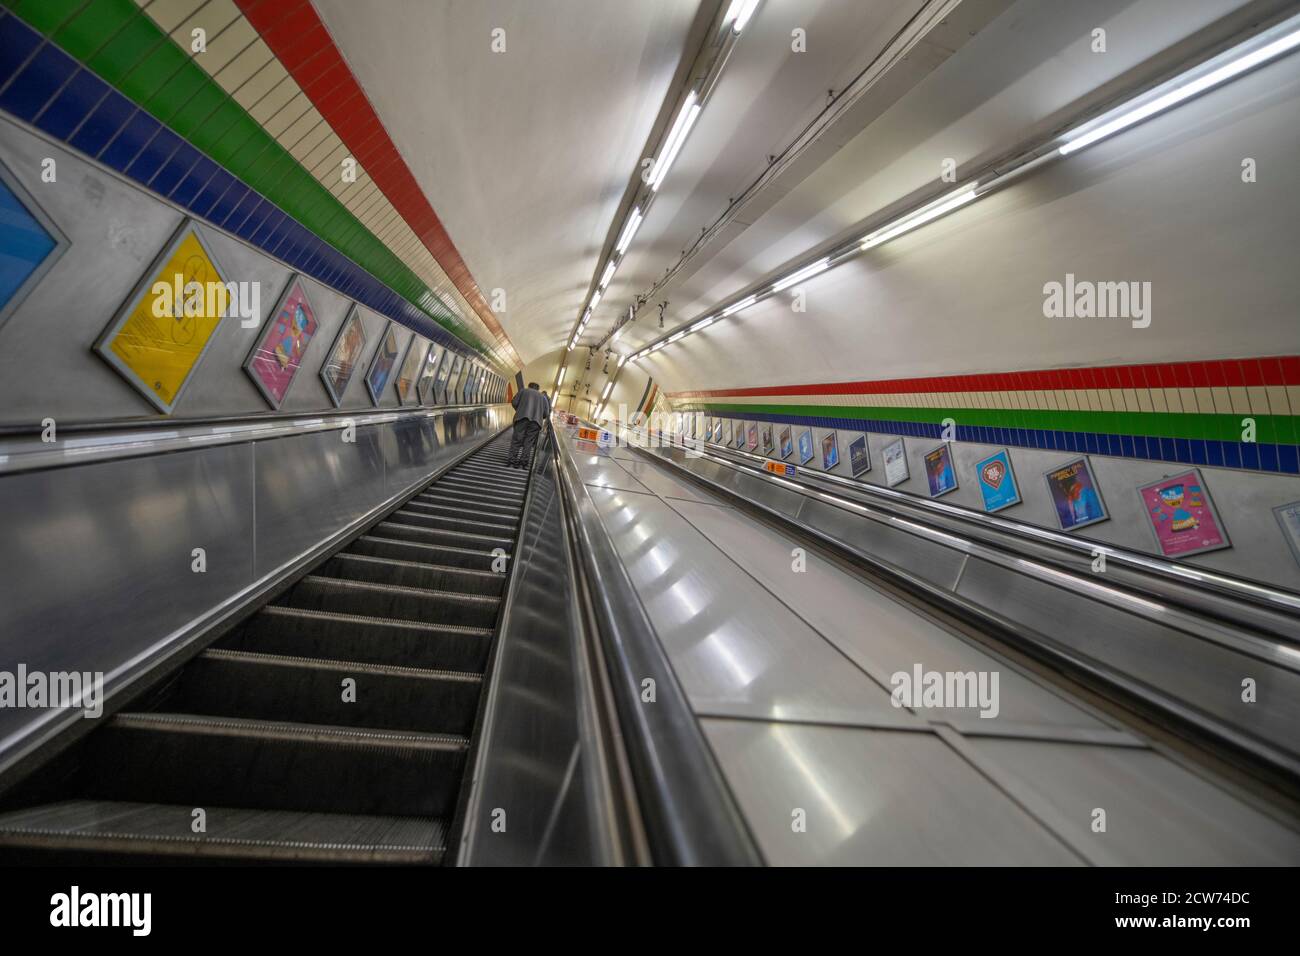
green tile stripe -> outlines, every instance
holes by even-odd
[[[1261,443],[1296,444],[1300,429],[1300,417],[1294,416],[1027,410],[791,404],[750,404],[685,402],[684,408],[721,414],[738,413],[756,416],[794,416],[820,418],[867,419],[918,423],[941,424],[944,418],[952,418],[960,425],[1111,434],[1240,442],[1242,437],[1242,418],[1253,417],[1257,424],[1256,440]]]
[[[0,0],[0,6],[5,6],[135,103],[348,257],[486,358],[490,352],[474,333],[449,311],[426,304],[438,301],[426,284],[269,134],[131,0]]]

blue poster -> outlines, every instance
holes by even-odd
[[[945,443],[924,454],[924,459],[929,492],[932,497],[937,497],[953,490],[957,487],[957,481],[951,457],[950,445]]]
[[[1003,449],[995,454],[976,463],[976,472],[985,510],[989,512],[994,512],[1021,502],[1021,497],[1014,475],[1007,450]]]
[[[810,429],[805,429],[799,434],[798,443],[801,465],[806,464],[812,459],[814,452],[813,437]]]
[[[41,268],[58,246],[58,242],[32,213],[4,177],[0,177],[0,317],[4,314],[5,308]]]

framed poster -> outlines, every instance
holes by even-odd
[[[227,277],[191,220],[185,219],[94,346],[94,350],[161,412],[172,412],[215,335],[228,304],[225,284]]]
[[[884,464],[886,481],[889,487],[893,487],[907,480],[910,476],[910,472],[906,457],[904,439],[900,437],[894,441],[882,447],[882,456]]]
[[[746,449],[750,451],[756,450],[758,446],[758,428],[756,424],[752,423],[747,426],[747,432]]]
[[[866,472],[870,471],[871,465],[867,439],[866,435],[861,435],[849,444],[849,459],[851,474],[855,478]]]
[[[450,403],[450,395],[449,388],[453,380],[453,372],[459,368],[460,356],[448,351],[441,363],[435,383],[436,405],[446,405]]]
[[[1106,519],[1108,515],[1086,458],[1079,458],[1045,473],[1050,498],[1053,504],[1060,528],[1067,531],[1083,527]]]
[[[380,404],[383,392],[390,379],[397,364],[399,355],[398,334],[396,323],[389,321],[373,356],[364,382],[375,406]]]
[[[299,276],[294,275],[245,361],[243,368],[273,409],[279,409],[291,384],[299,370],[305,353],[319,326],[314,310],[307,298]]]
[[[773,441],[773,430],[771,424],[764,424],[760,429],[760,442],[762,450],[765,455],[772,453],[774,448]]]
[[[1191,470],[1141,486],[1138,491],[1161,553],[1167,557],[1180,557],[1230,547],[1231,543],[1197,469]]]
[[[789,458],[793,451],[793,445],[792,430],[788,425],[779,432],[779,446],[780,456],[783,460]]]
[[[1014,474],[1007,449],[1004,449],[976,463],[976,475],[984,507],[987,512],[995,512],[1018,503],[1022,500]]]
[[[833,431],[822,439],[822,456],[823,470],[830,471],[840,462],[840,455],[838,445],[837,432]]]
[[[924,458],[927,482],[930,496],[937,497],[957,489],[957,479],[951,456],[951,449],[949,444],[945,442],[925,454]]]
[[[396,380],[396,389],[400,404],[418,403],[417,384],[429,350],[427,341],[415,333],[411,334],[404,358],[400,366]]]
[[[335,407],[339,407],[366,345],[367,338],[358,306],[354,305],[339,330],[326,361],[321,368],[320,375]]]
[[[814,445],[812,433],[810,429],[806,428],[799,433],[798,442],[800,461],[800,465],[805,465],[812,459],[814,452]]]
[[[416,389],[418,403],[422,405],[428,405],[433,403],[433,386],[441,358],[446,354],[445,349],[431,343],[418,378]]]
[[[1282,530],[1283,535],[1296,561],[1300,564],[1300,501],[1273,508],[1273,512]]]
[[[731,422],[729,419],[725,421],[723,435],[723,444],[729,446],[732,440],[732,431],[733,427]]]
[[[734,448],[740,448],[745,442],[745,427],[742,421],[737,421],[735,424],[735,431]]]
[[[0,326],[13,313],[70,245],[66,237],[4,165],[0,162],[0,221],[5,225],[0,231]]]

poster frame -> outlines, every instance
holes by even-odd
[[[804,466],[813,459],[816,449],[816,443],[810,427],[804,427],[796,439],[796,444],[799,448],[800,466]],[[805,456],[803,452],[803,444],[802,440],[806,434],[808,437],[808,454]]]
[[[426,354],[425,363],[426,368],[422,368],[420,377],[417,381],[416,390],[418,404],[423,407],[429,405],[428,395],[435,390],[436,376],[446,350],[434,342],[430,342],[430,351]],[[426,382],[425,372],[430,360],[430,355],[435,355],[434,350],[438,350],[434,358],[432,368],[428,373],[426,386],[422,388],[420,384]]]
[[[385,342],[389,335],[397,335],[396,324],[392,319],[386,321],[385,327],[378,340],[375,350],[367,367],[364,383],[374,406],[379,407],[384,389],[388,385],[387,381],[377,390],[371,380],[374,373]],[[395,359],[389,374],[391,375],[396,372],[401,360],[405,355],[405,351],[399,346],[397,350],[399,357]]]
[[[307,302],[317,327],[308,342],[308,349],[315,340],[321,329],[322,322],[307,293],[306,285],[301,282],[303,275],[294,271],[290,276],[282,293],[258,331],[242,367],[272,409],[278,411],[295,383],[306,362],[308,350],[304,349],[303,356],[285,388],[283,398],[277,402],[273,396],[253,370],[253,363],[261,347],[293,290],[296,285],[301,285],[303,300]]]
[[[14,291],[8,300],[0,308],[0,328],[4,325],[26,298],[40,283],[57,262],[72,245],[71,241],[30,192],[22,185],[4,162],[0,160],[0,179],[25,209],[46,231],[54,241],[55,245],[41,262]]]
[[[851,477],[856,478],[871,471],[872,469],[872,464],[869,441],[866,433],[861,433],[859,436],[849,443],[848,449],[849,453],[849,466]],[[860,469],[854,467],[853,459],[853,448],[861,441],[866,460],[866,466]]]
[[[937,451],[942,451],[947,460],[952,477],[952,485],[936,493],[931,485],[928,467],[925,474],[927,490],[930,498],[938,498],[957,490],[960,484],[950,442],[944,441],[931,448],[923,453],[923,462],[928,462],[929,457]]]
[[[219,317],[210,335],[192,364],[171,402],[165,402],[150,389],[133,370],[112,352],[110,345],[135,308],[157,281],[156,274],[171,257],[184,240],[188,231],[192,231],[197,241],[223,281],[229,281],[226,271],[203,235],[197,220],[187,216],[183,218],[160,251],[150,262],[131,292],[92,346],[92,350],[111,367],[152,405],[165,414],[171,414],[182,400],[213,343],[226,316]]]
[[[907,450],[904,437],[900,435],[893,440],[881,446],[882,466],[885,471],[886,485],[892,488],[910,479],[910,467],[907,457]],[[902,464],[902,476],[895,479],[890,477],[889,460],[889,451],[896,446],[900,449],[899,460]]]
[[[1280,527],[1284,538],[1288,545],[1296,562],[1300,565],[1300,531],[1294,534],[1284,521],[1282,516],[1283,512],[1292,510],[1300,512],[1300,499],[1289,503],[1276,506],[1272,508],[1272,512]]]
[[[1043,473],[1043,478],[1048,491],[1048,499],[1059,530],[1068,533],[1108,520],[1110,516],[1100,485],[1092,471],[1088,456],[1084,455],[1070,459],[1054,467],[1046,469]],[[1066,527],[1062,526],[1060,519],[1060,511],[1058,507],[1049,476],[1053,473],[1069,467],[1081,461],[1087,470],[1090,482],[1095,493],[1102,511],[1102,515],[1084,522]]]
[[[794,453],[794,443],[792,426],[786,425],[778,435],[778,448],[782,461],[787,459]]]
[[[1011,460],[1009,448],[1004,447],[985,457],[974,464],[977,487],[981,495],[981,500],[985,513],[995,513],[1023,502],[1023,494]],[[983,466],[999,456],[1004,457],[1007,468],[1007,474],[1011,480],[1015,494],[1015,498],[990,509],[984,481],[981,477]]]
[[[427,348],[412,379],[412,393],[415,401],[408,401],[401,394],[400,387],[401,373],[411,355],[411,351],[420,343],[427,343],[431,346],[431,342],[416,332],[412,332],[402,362],[395,367],[393,386],[398,398],[399,407],[403,407],[413,404],[418,404],[418,386],[420,374],[427,356]]]
[[[343,337],[353,319],[360,325],[362,337],[362,345],[358,355],[358,359],[365,354],[365,350],[369,344],[369,339],[365,331],[365,324],[358,305],[354,303],[347,312],[321,365],[318,374],[335,408],[341,407],[343,395],[360,365],[360,361],[354,362],[352,370],[342,387],[342,393],[336,395],[333,387],[326,375],[326,370],[331,364],[336,352],[342,343]]]
[[[1155,544],[1156,553],[1169,560],[1177,561],[1190,556],[1231,548],[1232,544],[1229,534],[1221,519],[1204,479],[1198,468],[1194,467],[1140,485],[1135,489],[1141,503],[1143,513]],[[1214,520],[1215,526],[1222,540],[1218,543],[1169,554],[1164,550],[1143,494],[1147,489],[1175,480],[1185,480],[1189,476],[1193,476],[1204,497],[1204,506]]]

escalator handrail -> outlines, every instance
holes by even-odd
[[[559,454],[558,439],[553,448],[565,501],[574,519],[572,525],[583,572],[598,610],[600,636],[646,831],[655,862],[664,865],[754,866],[764,863],[757,845],[705,739],[699,723],[639,597],[591,499],[569,460]],[[642,703],[642,680],[655,679],[655,702]]]

